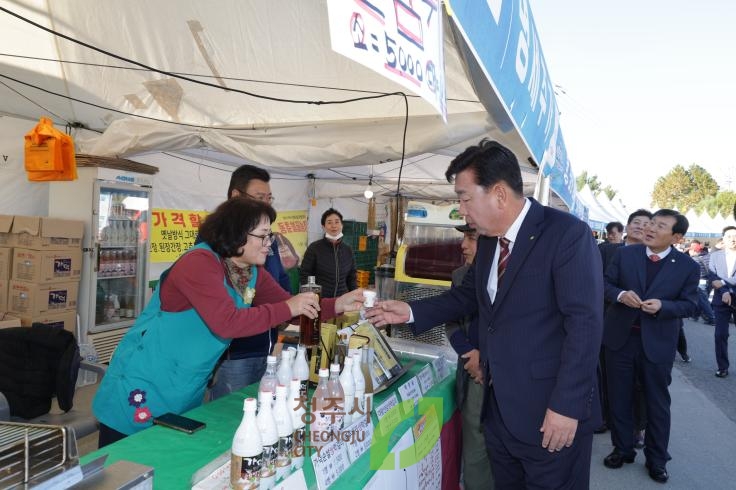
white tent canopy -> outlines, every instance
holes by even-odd
[[[215,5],[204,2],[167,0],[157,1],[72,0],[61,2],[34,0],[0,0],[0,42],[4,47],[0,60],[0,112],[32,119],[48,114],[58,123],[84,127],[102,134],[74,131],[80,153],[128,157],[143,152],[207,148],[212,159],[219,152],[274,169],[336,168],[400,160],[405,119],[404,97],[396,95],[344,103],[338,101],[399,92],[400,86],[331,51],[325,0],[220,1]],[[412,94],[407,97],[409,118],[406,139],[406,156],[457,151],[485,136],[500,140],[515,152],[521,163],[528,166],[530,152],[516,132],[502,133],[493,123],[471,86],[449,28],[445,30],[445,64],[448,117],[447,125],[428,103]],[[23,18],[78,41],[86,46],[44,31]],[[130,61],[123,61],[101,51],[115,54]],[[141,64],[166,73],[144,69]]]

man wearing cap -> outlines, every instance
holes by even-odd
[[[477,315],[470,315],[458,322],[447,322],[446,331],[451,345],[458,355],[458,364],[456,374],[456,401],[462,415],[462,452],[464,488],[468,490],[482,489],[493,490],[494,484],[488,454],[486,449],[481,420],[481,411],[483,398],[482,375],[480,367],[480,353],[478,347],[478,337],[477,324],[471,327],[471,323],[477,320]],[[452,272],[452,287],[460,286],[475,257],[478,237],[475,229],[466,224],[454,227],[464,235],[461,244],[462,252],[466,263]]]

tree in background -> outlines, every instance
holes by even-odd
[[[730,216],[732,208],[736,211],[736,192],[730,191],[723,191],[718,193],[714,196],[708,197],[699,202],[695,207],[695,212],[700,215],[705,212],[712,217],[716,217],[716,214],[720,214],[723,216]]]
[[[596,175],[589,176],[587,171],[584,171],[576,177],[576,185],[577,191],[581,191],[586,184],[587,184],[591,191],[596,196],[602,192],[605,193],[609,200],[612,200],[618,192],[609,185],[603,186]]]
[[[656,181],[652,194],[652,207],[674,208],[684,212],[692,208],[702,201],[715,196],[719,189],[718,184],[706,170],[697,164],[692,164],[686,169],[681,165],[677,165],[666,175]]]

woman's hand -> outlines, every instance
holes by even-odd
[[[349,292],[337,298],[334,306],[336,313],[340,314],[346,312],[359,310],[363,304],[364,300],[363,293],[363,289],[360,288]]]
[[[311,319],[316,318],[320,310],[319,301],[319,296],[312,292],[306,292],[295,295],[288,300],[286,302],[290,309],[292,317],[295,317],[300,315],[304,315]]]

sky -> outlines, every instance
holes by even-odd
[[[677,163],[687,167],[693,162],[707,169],[723,190],[736,190],[736,160],[733,151],[736,131],[736,2],[721,0],[684,1],[680,0],[621,0],[614,2],[598,2],[587,0],[529,0],[552,83],[556,85],[561,127],[570,161],[576,176],[584,171],[597,176],[603,185],[611,185],[629,210],[650,205],[651,193],[657,178],[666,175]]]

